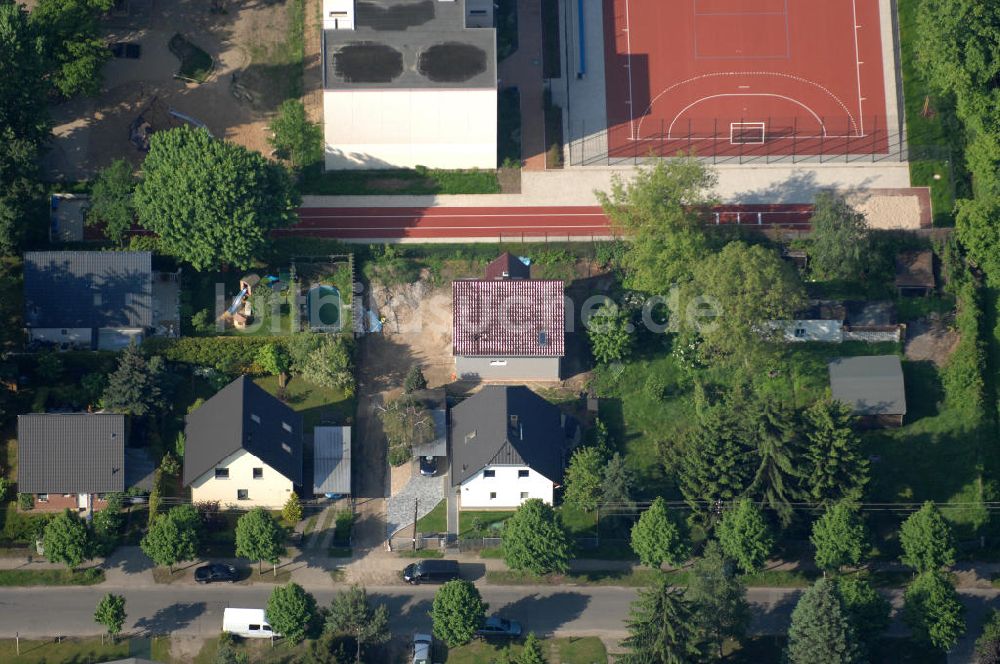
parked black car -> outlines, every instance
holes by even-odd
[[[202,584],[216,582],[227,582],[231,583],[238,580],[238,573],[235,567],[231,565],[214,563],[202,566],[196,569],[195,574],[195,581]]]
[[[457,561],[451,560],[427,559],[407,566],[403,572],[403,577],[406,582],[415,585],[427,582],[434,582],[443,583],[459,577],[459,569]]]
[[[432,477],[436,475],[437,471],[437,461],[436,457],[430,456],[421,456],[419,464],[420,475],[427,477]]]

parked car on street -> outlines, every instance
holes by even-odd
[[[195,578],[196,582],[203,584],[215,582],[227,582],[231,583],[238,580],[238,573],[235,567],[227,564],[214,563],[199,567],[195,571]]]
[[[520,623],[516,621],[510,620],[497,616],[491,616],[486,619],[482,627],[476,632],[476,636],[482,638],[516,638],[521,636],[522,632],[522,628]]]
[[[412,664],[431,664],[431,658],[432,638],[430,634],[414,634],[413,641],[413,651]]]
[[[443,583],[459,577],[459,569],[457,561],[451,560],[427,559],[408,565],[403,572],[403,577],[406,582],[415,585],[422,583],[431,582]]]

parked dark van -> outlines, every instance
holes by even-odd
[[[459,567],[456,560],[427,559],[408,565],[403,572],[403,579],[411,584],[428,583],[426,582],[442,583],[459,577]]]

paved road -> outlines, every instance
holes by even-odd
[[[325,237],[353,240],[426,239],[456,239],[497,238],[513,240],[525,238],[584,238],[607,237],[611,232],[608,219],[599,206],[563,206],[559,207],[348,207],[304,207],[299,209],[300,222],[291,228],[273,231],[274,236]],[[706,218],[707,223],[771,226],[805,230],[812,212],[812,205],[764,205],[720,206],[709,212]]]
[[[272,587],[266,584],[250,586],[156,586],[145,588],[26,588],[0,590],[0,637],[13,637],[16,631],[24,638],[95,635],[100,632],[92,617],[97,602],[105,592],[121,592],[126,596],[128,618],[125,631],[131,634],[176,634],[192,636],[212,636],[220,631],[224,607],[264,607]],[[636,589],[613,587],[551,587],[481,586],[481,591],[491,610],[520,620],[527,629],[546,635],[588,635],[615,640],[625,636],[624,624]],[[428,615],[436,586],[408,586],[368,587],[372,599],[389,605],[392,631],[398,635],[431,628]],[[754,610],[753,632],[761,633],[783,633],[800,590],[750,588],[748,596]],[[990,609],[999,606],[998,591],[991,589],[961,589],[969,630],[967,636],[950,654],[949,662],[970,662],[973,643]],[[329,604],[336,589],[311,590],[321,605]],[[901,606],[902,590],[889,593],[895,609]],[[899,635],[905,631],[897,617],[889,632]]]

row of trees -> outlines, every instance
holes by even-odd
[[[634,603],[627,642],[631,662],[687,661],[720,644],[723,637],[739,638],[746,626],[745,590],[736,572],[751,574],[761,570],[775,542],[760,507],[745,500],[724,513],[716,529],[718,540],[711,540],[692,570],[691,585],[685,593],[670,587],[664,575]],[[786,656],[791,664],[818,662],[864,662],[889,623],[890,606],[862,573],[841,574],[845,567],[855,568],[866,560],[871,547],[866,530],[856,507],[845,502],[830,506],[813,524],[811,539],[817,564],[825,575],[801,597],[793,613]],[[933,503],[927,503],[904,522],[899,534],[903,563],[913,568],[915,575],[904,593],[904,618],[918,642],[940,650],[950,649],[964,632],[963,611],[954,588],[942,570],[955,562],[955,547],[950,529]],[[632,531],[632,546],[642,562],[658,569],[664,563],[679,565],[687,561],[691,548],[679,520],[659,498],[642,515]],[[729,596],[727,603],[706,604],[700,593],[706,578],[715,579],[712,590],[718,601]],[[707,621],[716,616],[725,618],[711,630]]]

